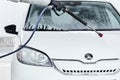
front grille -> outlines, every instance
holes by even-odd
[[[63,69],[62,72],[65,74],[112,74],[116,72],[117,70],[118,69],[113,69],[101,70],[67,70]]]
[[[107,60],[100,60],[97,62],[90,64],[92,63],[88,64],[90,63],[84,63],[78,60],[62,60],[58,59],[60,60],[54,59],[53,61],[56,69],[60,72],[67,75],[113,75],[119,72],[120,68],[119,70],[120,64],[119,60],[109,60],[111,59]]]

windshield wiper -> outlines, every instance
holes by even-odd
[[[61,11],[62,9],[62,11],[67,13],[77,20],[85,26],[86,26],[97,33],[99,37],[103,37],[103,34],[97,31],[95,31],[97,30],[88,25],[89,24],[81,19],[71,11],[65,7],[62,3],[55,1],[53,1],[52,4],[53,4],[53,8],[56,8],[56,10]],[[57,12],[55,11],[54,9],[55,13]],[[55,15],[60,15],[58,14],[57,14]]]

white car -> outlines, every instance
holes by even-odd
[[[88,28],[90,27],[85,26],[77,20],[68,14],[57,11],[57,13],[62,14],[59,16],[57,16],[54,10],[50,9],[47,10],[42,17],[41,23],[39,24],[36,32],[32,39],[27,45],[26,47],[25,47],[16,54],[12,62],[12,80],[120,80],[120,5],[120,1],[118,0],[64,0],[58,0],[63,4],[76,15],[83,20],[88,23],[89,26],[93,28],[94,29]],[[19,34],[20,38],[20,45],[17,46],[23,45],[30,36],[36,23],[38,17],[44,7],[45,6],[31,5],[30,6],[26,19],[24,26],[18,34]],[[98,30],[96,31],[103,34],[103,36],[99,37],[93,29]]]

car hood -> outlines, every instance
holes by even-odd
[[[85,57],[85,55],[88,54],[88,53],[93,55],[93,59],[91,60],[90,61],[95,62],[102,59],[112,59],[119,58],[120,56],[120,48],[119,50],[120,42],[120,31],[102,31],[103,35],[103,37],[99,37],[95,32],[91,31],[73,31],[51,32],[47,31],[49,32],[36,32],[32,39],[31,40],[28,44],[27,46],[29,46],[36,49],[40,50],[46,53],[50,58],[59,59],[73,59],[80,60],[84,62],[88,62],[89,60],[88,61]],[[24,31],[23,34],[22,40],[22,44],[24,44],[29,37],[31,33],[31,32],[27,31],[29,32]]]

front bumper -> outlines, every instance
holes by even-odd
[[[118,72],[118,71],[113,74],[107,74],[101,75],[102,73],[95,74],[94,72],[94,75],[92,71],[92,75],[89,75],[90,72],[86,73],[87,71],[85,73],[81,74],[82,73],[78,74],[76,72],[78,71],[74,72],[74,69],[73,72],[70,72],[70,69],[68,74],[67,70],[65,73],[61,70],[59,69],[64,66],[58,66],[60,65],[58,65],[53,67],[48,67],[34,66],[26,65],[21,63],[15,58],[13,62],[12,63],[12,80],[120,80],[120,72]],[[77,74],[78,75],[72,75],[71,73]],[[65,66],[63,67],[68,67],[69,66]],[[104,64],[103,67],[105,67]],[[66,73],[67,71],[67,75]]]

